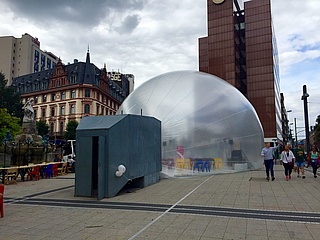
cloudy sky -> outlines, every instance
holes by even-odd
[[[180,70],[198,70],[198,38],[207,35],[206,14],[206,0],[115,0],[58,0],[54,1],[32,0],[0,0],[0,35],[19,37],[26,33],[38,38],[41,44],[41,49],[52,52],[61,58],[64,63],[73,62],[73,58],[84,62],[88,44],[90,48],[91,60],[97,67],[102,67],[106,62],[108,70],[114,70],[134,74],[136,87],[151,78],[166,72]],[[301,99],[303,85],[307,85],[309,96],[308,101],[310,125],[314,125],[315,119],[320,113],[320,14],[320,0],[272,0],[273,22],[277,39],[280,64],[281,90],[285,95],[285,102],[287,110],[292,110],[289,116],[291,123],[296,117],[299,136],[304,135],[303,130],[299,128],[304,126],[303,103]]]

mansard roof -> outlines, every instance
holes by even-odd
[[[77,76],[76,81],[69,84],[88,84],[97,85],[97,78],[99,78],[101,70],[91,63],[89,64],[81,62],[76,62],[76,63],[65,65],[63,65],[63,68],[67,74],[68,79],[70,79],[72,75],[73,76]],[[21,76],[15,78],[12,85],[16,86],[19,84],[27,84],[27,82],[50,80],[51,77],[54,76],[56,67],[51,69],[39,72],[29,74]]]
[[[100,69],[90,62],[89,50],[86,57],[86,62],[79,62],[76,60],[71,64],[63,65],[60,59],[55,67],[51,69],[38,72],[17,77],[13,80],[12,85],[22,94],[36,92],[49,89],[66,86],[79,85],[85,84],[95,86],[101,88],[102,81],[104,82],[103,85],[110,89],[109,94],[113,95],[120,99],[123,99],[128,96],[129,90],[128,79],[120,79],[126,83],[121,84],[117,81],[113,81],[110,76],[108,76],[106,68]],[[65,83],[56,85],[54,81],[59,81],[64,77]]]

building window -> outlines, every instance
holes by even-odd
[[[64,126],[63,122],[60,122],[60,133],[61,137],[63,134],[63,130]]]
[[[34,99],[34,103],[38,103],[38,96],[35,96]]]
[[[36,64],[34,66],[34,72],[38,72],[39,70],[39,66],[40,65]]]
[[[47,100],[47,96],[45,95],[43,95],[43,102],[46,102]]]
[[[51,101],[55,101],[56,99],[56,94],[54,92],[51,96]]]
[[[62,92],[61,95],[61,100],[65,100],[65,92]]]
[[[31,90],[31,86],[30,83],[27,82],[26,89],[27,93],[28,92]]]
[[[50,69],[51,67],[51,59],[47,58],[47,69]]]
[[[45,55],[41,54],[41,71],[44,71],[45,69],[45,62],[46,58]]]
[[[75,106],[72,104],[70,107],[70,113],[73,114],[75,113]]]
[[[36,120],[37,116],[37,111],[38,110],[34,109],[34,117]]]
[[[84,108],[84,112],[85,114],[89,114],[90,112],[90,105],[89,104],[85,104]]]
[[[72,90],[71,93],[71,98],[75,98],[75,90]]]
[[[89,98],[90,96],[90,89],[85,89],[85,97]]]
[[[70,84],[72,84],[76,83],[76,75],[71,75],[70,80]]]
[[[38,72],[39,70],[39,51],[35,50],[34,57],[34,72]]]
[[[55,108],[53,106],[51,109],[51,116],[55,116]]]
[[[65,106],[62,106],[61,109],[61,115],[65,115]]]
[[[44,118],[46,115],[46,109],[43,108],[42,111],[42,117]]]
[[[34,90],[38,91],[39,89],[39,83],[37,82],[35,83],[34,84]]]

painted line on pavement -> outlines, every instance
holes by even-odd
[[[201,183],[186,195],[173,205],[169,208],[163,213],[154,220],[148,224],[143,228],[128,239],[129,240],[131,240],[135,238],[143,232],[153,224],[156,222],[165,215],[169,212],[176,206],[190,195],[194,192],[201,186],[213,177],[214,176],[212,176],[208,178]]]

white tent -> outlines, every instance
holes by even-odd
[[[260,153],[264,143],[262,126],[252,105],[236,88],[216,76],[196,71],[177,71],[160,75],[147,81],[130,94],[120,107],[117,114],[135,114],[155,117],[161,121],[162,137],[162,149],[163,171],[167,170],[175,175],[188,174],[199,174],[226,171],[237,171],[260,168],[263,162]]]

